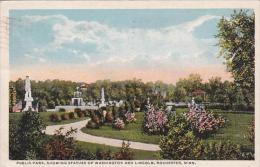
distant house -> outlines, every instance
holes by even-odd
[[[21,112],[22,110],[22,101],[20,101],[12,107],[12,112]]]

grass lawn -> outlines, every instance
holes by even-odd
[[[224,116],[228,121],[225,127],[220,129],[217,133],[210,137],[204,140],[205,142],[218,141],[225,141],[229,140],[244,147],[250,149],[254,147],[250,143],[245,137],[247,133],[248,129],[247,129],[254,117],[254,114],[246,113],[241,113],[227,112],[219,110],[214,110],[214,111]],[[139,112],[141,113],[136,113],[137,121],[136,123],[132,123],[127,125],[125,130],[116,130],[109,126],[103,126],[98,129],[94,129],[82,128],[82,132],[90,134],[97,136],[100,136],[119,139],[124,139],[132,141],[136,141],[140,142],[158,144],[160,140],[160,136],[154,135],[147,135],[143,133],[141,129],[143,121],[143,113]],[[184,108],[177,108],[177,112],[180,114],[188,110]]]
[[[109,146],[100,144],[96,144],[92,143],[84,142],[77,141],[76,144],[76,146],[82,149],[87,150],[88,150],[93,153],[96,153],[97,150],[100,149],[103,151],[107,151],[116,152],[120,150],[120,148],[116,147]],[[148,151],[132,149],[134,153],[134,160],[155,160],[160,158],[158,156],[159,152],[149,151]]]
[[[206,142],[215,141],[225,141],[229,140],[244,147],[248,149],[253,149],[254,147],[255,146],[251,145],[249,141],[246,137],[246,136],[248,132],[248,127],[251,123],[251,122],[254,118],[254,114],[238,113],[231,113],[219,112],[218,110],[218,114],[219,113],[225,117],[228,121],[226,125],[226,127],[219,129],[216,134],[213,134],[213,136],[208,138]]]
[[[54,113],[52,112],[40,112],[40,116],[43,120],[43,122],[47,125],[51,125],[66,124],[79,121],[84,120],[88,117],[85,117],[77,118],[68,120],[63,120],[59,122],[52,122],[49,120],[49,116]],[[15,123],[22,117],[20,116],[24,113],[9,113],[9,119],[10,123],[15,122]],[[54,112],[60,115],[64,113],[65,112]]]
[[[123,139],[132,141],[136,141],[145,143],[149,143],[158,144],[160,139],[160,136],[158,135],[148,135],[143,133],[141,128],[142,128],[144,113],[142,112],[138,112],[134,114],[136,114],[136,118],[138,120],[134,123],[127,124],[125,129],[123,130],[117,130],[112,128],[112,126],[102,126],[98,129],[81,128],[83,129],[81,130],[85,133],[91,134],[97,136],[101,136],[110,138]]]

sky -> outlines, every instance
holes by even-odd
[[[217,34],[217,24],[219,20],[223,16],[227,18],[233,13],[233,9],[212,9],[208,10],[202,9],[126,9],[86,9],[82,10],[11,10],[10,15],[9,56],[11,80],[15,80],[29,75],[31,79],[36,80],[56,79],[69,80],[80,82],[93,82],[104,79],[117,80],[123,80],[136,78],[141,79],[145,82],[160,80],[167,83],[176,83],[180,78],[184,78],[193,73],[198,73],[205,81],[214,76],[222,77],[225,80],[231,80],[231,75],[227,72],[222,58],[218,56],[219,49],[217,45],[217,39],[213,36]]]

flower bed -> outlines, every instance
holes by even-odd
[[[117,129],[121,130],[125,128],[125,124],[124,121],[119,118],[117,118],[113,124],[113,126],[116,130]]]
[[[201,137],[205,137],[212,133],[216,132],[216,130],[224,126],[226,121],[223,117],[219,116],[217,116],[207,111],[201,107],[196,106],[192,106],[188,109],[190,110],[186,113],[185,114],[186,119],[188,120],[191,125],[192,130],[194,131],[197,136]]]
[[[161,110],[156,109],[152,106],[147,109],[149,110],[145,113],[144,120],[144,127],[143,125],[144,132],[148,133],[149,134],[165,134],[167,130],[166,127],[166,125],[168,121],[167,115]]]
[[[128,123],[135,122],[136,120],[135,115],[136,114],[129,111],[125,114],[125,121]]]

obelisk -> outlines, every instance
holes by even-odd
[[[105,97],[104,88],[102,88],[101,91],[101,105],[100,103],[99,107],[105,107],[106,106],[105,101]]]

